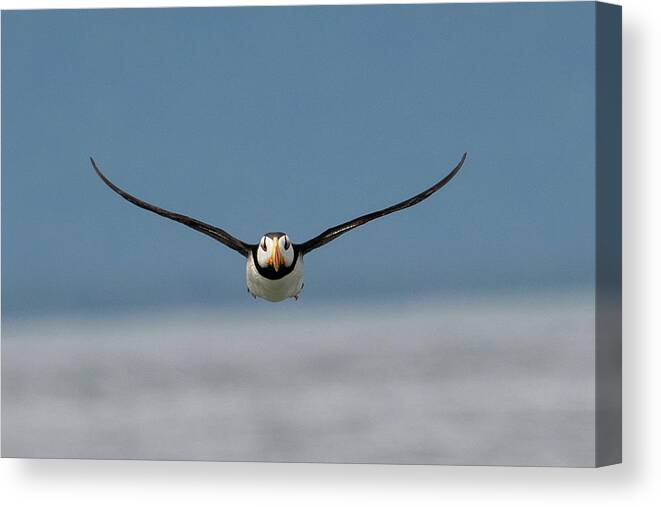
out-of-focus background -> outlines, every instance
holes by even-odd
[[[591,465],[593,459],[594,109],[594,5],[552,4],[9,12],[2,15],[2,289],[2,455],[207,459]],[[274,305],[250,299],[245,292],[243,259],[202,235],[129,205],[110,192],[92,173],[87,157],[93,154],[111,179],[143,199],[224,227],[245,241],[255,241],[267,230],[284,230],[299,242],[334,224],[416,193],[451,169],[465,150],[470,154],[465,167],[452,183],[424,204],[357,230],[309,256],[302,300]]]
[[[519,300],[422,300],[384,306],[321,307],[298,312],[296,319],[271,308],[257,320],[252,312],[210,312],[163,314],[117,319],[60,319],[44,323],[5,325],[3,336],[3,452],[5,456],[335,462],[557,465],[590,466],[594,461],[594,385],[593,304],[588,296],[561,299],[554,297]]]

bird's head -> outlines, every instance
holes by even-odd
[[[281,232],[272,232],[264,235],[261,239],[257,247],[257,261],[260,267],[264,269],[271,269],[277,273],[281,269],[291,267],[295,259],[294,247],[286,234]]]

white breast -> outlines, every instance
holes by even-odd
[[[303,256],[299,255],[294,268],[292,272],[282,278],[275,280],[271,280],[262,276],[258,271],[254,263],[253,256],[249,254],[246,267],[246,278],[248,290],[255,296],[259,297],[272,302],[278,302],[297,295],[301,291],[303,284]]]

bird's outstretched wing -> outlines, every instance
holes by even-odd
[[[464,153],[461,159],[454,169],[446,176],[432,186],[420,193],[412,197],[401,202],[381,210],[366,214],[326,230],[317,236],[305,242],[298,245],[299,250],[304,254],[322,246],[349,231],[366,223],[394,212],[413,206],[426,199],[445,185],[456,175],[461,168],[468,154]]]
[[[135,205],[169,219],[179,222],[220,242],[245,256],[249,255],[254,245],[243,242],[233,236],[222,229],[181,214],[166,210],[146,202],[126,192],[117,186],[106,177],[99,169],[94,159],[90,157],[91,164],[98,175],[108,187],[125,199]]]

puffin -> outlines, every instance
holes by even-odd
[[[304,286],[304,257],[314,250],[336,239],[350,231],[373,220],[418,204],[439,190],[452,180],[462,167],[467,156],[465,152],[455,167],[445,176],[433,185],[414,196],[380,210],[365,214],[325,230],[316,236],[302,243],[294,243],[285,232],[268,232],[255,244],[241,241],[223,229],[182,214],[167,210],[149,203],[130,194],[113,183],[100,169],[93,157],[90,157],[92,168],[104,183],[117,194],[134,205],[187,226],[214,239],[242,255],[246,260],[246,279],[247,291],[251,296],[272,302],[279,302],[291,298],[297,301]]]

